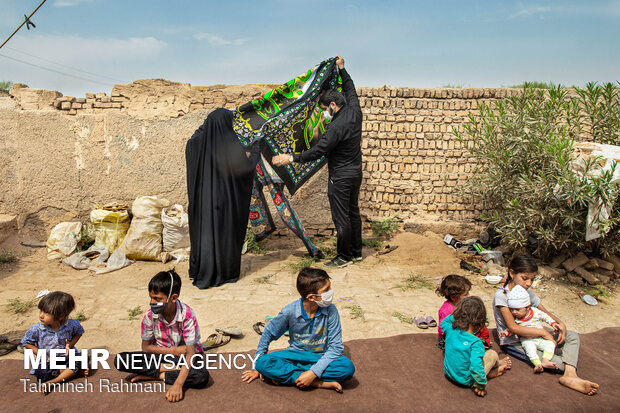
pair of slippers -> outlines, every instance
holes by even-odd
[[[437,323],[435,319],[431,316],[426,316],[428,317],[421,317],[417,318],[414,320],[417,327],[421,329],[427,329],[430,327],[437,327]]]
[[[19,339],[13,340],[10,339],[6,336],[0,336],[0,356],[4,356],[4,355],[8,354],[17,349],[20,344],[20,340]]]
[[[242,330],[238,328],[216,328],[216,333],[212,334],[207,337],[206,341],[202,343],[204,351],[215,348],[220,347],[229,343],[232,337],[239,338],[243,336]]]

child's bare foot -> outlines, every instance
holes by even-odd
[[[89,377],[90,373],[90,370],[91,369],[87,368],[83,370],[82,373],[84,377]]]
[[[581,378],[576,376],[570,377],[564,376],[559,379],[560,384],[572,389],[578,391],[587,395],[595,395],[599,386],[598,384]]]
[[[536,366],[535,367],[533,371],[535,372],[533,373],[542,373],[544,370],[543,364],[542,363]]]
[[[131,383],[134,383],[140,381],[146,381],[157,380],[157,378],[151,376],[138,374],[134,374],[127,377],[127,379],[129,379]]]
[[[504,374],[506,370],[507,370],[511,369],[512,363],[511,359],[508,357],[504,358],[506,359],[499,360],[498,365],[499,363],[498,370],[498,376]]]
[[[509,357],[505,357],[507,358],[498,361],[498,367],[495,368],[491,370],[487,376],[488,379],[491,379],[500,376],[504,374],[506,370],[511,369],[512,363],[511,359]]]
[[[543,368],[550,369],[557,369],[557,364],[552,362],[551,361],[544,358],[543,357],[541,365]]]
[[[281,383],[268,378],[263,376],[263,381],[267,383],[269,383],[274,385],[279,386]]]
[[[476,395],[480,397],[484,397],[486,394],[487,393],[486,389],[480,389],[476,387],[472,387],[472,389]]]
[[[342,387],[340,383],[335,381],[330,381],[314,380],[311,385],[311,386],[324,389],[329,389],[337,391],[338,393],[342,393],[343,391]]]

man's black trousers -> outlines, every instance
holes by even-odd
[[[349,259],[355,257],[361,257],[362,253],[362,224],[358,202],[362,176],[360,173],[359,175],[351,177],[338,177],[329,179],[328,192],[332,217],[334,223],[337,231],[337,249],[338,255]]]

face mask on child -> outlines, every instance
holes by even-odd
[[[314,300],[318,306],[322,308],[329,307],[329,305],[331,305],[333,299],[334,293],[332,289],[331,289],[321,294],[321,298],[323,298],[319,301]]]
[[[151,309],[154,314],[161,314],[165,312],[168,306],[168,302],[170,299],[172,293],[173,283],[174,281],[173,276],[171,272],[169,272],[171,279],[171,285],[169,294],[166,302],[162,302],[150,303],[150,305]]]

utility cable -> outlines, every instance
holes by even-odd
[[[59,63],[43,58],[37,56],[26,52],[21,51],[17,49],[7,46],[6,49],[12,50],[12,51],[38,59],[42,61],[56,65],[79,72],[100,78],[108,79],[118,83],[123,83],[123,81],[118,79],[113,78],[108,76],[98,74],[79,69],[63,64]]]
[[[53,69],[42,66],[19,59],[1,54],[0,53],[0,57],[2,57],[28,65],[59,74],[77,79],[84,80],[89,82],[96,83],[106,86],[114,86],[110,84],[102,82],[96,80],[90,79],[76,75],[66,73]]]
[[[25,17],[24,22],[22,22],[20,26],[0,45],[0,49],[19,31],[24,24],[27,24],[28,30],[30,25],[31,25],[35,26],[30,21],[30,19],[39,9],[47,0],[43,0],[39,5],[29,16]]]

